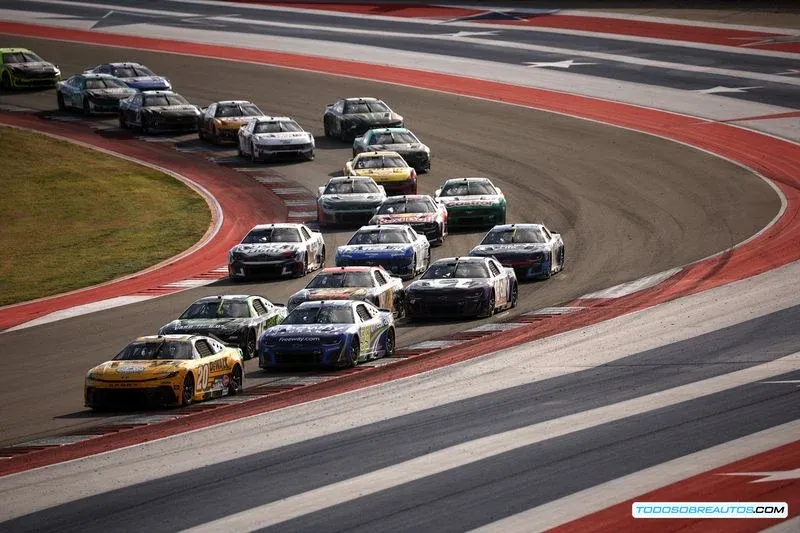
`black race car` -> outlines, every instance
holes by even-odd
[[[358,136],[373,128],[392,128],[404,126],[403,117],[390,109],[388,105],[379,99],[367,97],[359,98],[345,98],[326,106],[323,118],[325,135],[329,137],[336,137],[345,141],[352,141]]]
[[[121,128],[137,127],[144,133],[152,131],[184,131],[197,132],[201,113],[198,107],[190,103],[180,94],[170,91],[143,91],[121,101],[119,105],[119,124]]]

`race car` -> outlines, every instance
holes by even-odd
[[[226,346],[213,338],[195,335],[165,335],[140,337],[129,344],[111,360],[89,370],[85,379],[84,396],[85,406],[95,409],[133,406],[145,402],[149,404],[186,406],[194,402],[239,393],[243,388],[243,361],[240,349]]]
[[[377,184],[383,186],[388,194],[417,194],[417,173],[397,152],[384,151],[382,152],[365,152],[358,155],[346,163],[343,173],[345,176],[349,175],[368,176],[374,179]]]
[[[263,112],[252,102],[241,100],[223,101],[213,103],[203,110],[198,122],[198,134],[201,139],[206,139],[216,144],[220,144],[224,142],[237,142],[240,127],[258,116],[263,116]]]
[[[493,257],[503,265],[514,269],[519,280],[532,278],[547,279],[563,269],[565,257],[564,243],[560,234],[550,232],[544,225],[536,224],[511,224],[496,226],[489,231],[478,246],[470,252],[470,256]]]
[[[33,52],[24,48],[0,48],[0,80],[3,89],[8,90],[16,88],[41,87],[51,87],[61,80],[61,71],[56,65],[43,59]]]
[[[370,224],[406,224],[412,227],[418,234],[424,234],[432,245],[442,245],[448,233],[447,229],[448,213],[444,206],[426,195],[407,195],[386,198],[377,209],[376,213],[370,221]]]
[[[229,345],[236,345],[241,349],[244,359],[250,359],[256,356],[257,340],[266,329],[280,323],[287,314],[286,306],[274,304],[262,297],[243,295],[226,295],[222,296],[207,296],[194,302],[175,320],[162,327],[158,335],[180,334],[211,335]]]
[[[404,280],[411,279],[427,268],[430,262],[430,244],[425,236],[417,234],[415,230],[407,225],[389,225],[383,226],[363,226],[354,234],[346,245],[340,246],[337,250],[335,261],[337,266],[380,266]]]
[[[431,164],[430,149],[419,140],[408,128],[382,128],[369,130],[363,136],[355,138],[353,146],[353,155],[354,159],[361,152],[393,151],[401,155],[406,162],[418,172],[425,172],[430,170]]]
[[[499,310],[516,307],[518,297],[518,282],[513,269],[503,267],[496,259],[483,257],[456,257],[437,260],[432,264],[420,279],[410,284],[406,289],[406,316],[412,319],[426,317],[489,317]]]
[[[326,137],[337,137],[344,141],[353,140],[358,136],[373,128],[403,127],[403,117],[391,110],[387,104],[381,100],[371,97],[343,98],[327,105],[323,117],[324,129]]]
[[[56,94],[58,109],[63,112],[69,108],[81,110],[87,116],[96,113],[115,113],[119,111],[121,102],[135,94],[135,90],[130,88],[118,79],[106,74],[78,74],[56,84]]]
[[[292,223],[258,225],[252,228],[240,243],[230,250],[228,264],[229,277],[234,280],[241,280],[257,276],[283,276],[290,275],[301,278],[311,270],[323,268],[325,263],[325,243],[321,233],[312,230],[303,224]]]
[[[317,199],[317,215],[320,226],[335,224],[362,224],[367,222],[373,215],[376,209],[386,197],[384,188],[376,184],[373,178],[353,176],[331,178],[326,186],[319,187]]]
[[[477,177],[448,179],[441,189],[435,190],[435,198],[447,208],[449,228],[505,224],[507,207],[506,200],[500,188],[494,186],[488,178]]]
[[[128,86],[139,91],[162,90],[172,90],[172,86],[170,80],[165,77],[157,75],[145,66],[135,62],[116,62],[110,63],[102,64],[86,70],[86,73],[108,74],[122,80]]]
[[[304,302],[290,312],[282,324],[269,329],[263,334],[259,349],[259,366],[263,369],[271,369],[302,366],[309,366],[330,368],[353,367],[359,363],[380,357],[393,355],[395,347],[395,328],[391,311],[377,308],[367,302],[346,300]]]
[[[293,119],[286,117],[276,117],[262,116],[249,121],[238,130],[238,152],[241,157],[249,157],[252,162],[258,162],[270,157],[285,155],[301,156],[308,160],[312,160],[314,156],[315,143],[314,136],[304,130]]]
[[[392,276],[381,267],[339,267],[324,269],[303,289],[293,294],[287,302],[287,309],[291,311],[305,301],[331,300],[345,299],[366,301],[378,307],[391,310],[396,319],[401,317],[405,311],[403,302],[404,292],[402,280]]]
[[[183,131],[196,132],[198,127],[198,120],[201,114],[198,107],[189,103],[184,97],[177,93],[170,91],[142,91],[120,102],[119,111],[119,124],[121,128],[138,127],[143,134],[153,131]]]

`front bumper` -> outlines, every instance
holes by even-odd
[[[12,87],[20,88],[43,87],[51,87],[56,85],[61,80],[61,76],[59,75],[48,73],[44,74],[16,73],[9,72]]]
[[[235,260],[229,263],[228,268],[229,276],[233,278],[244,279],[252,277],[277,277],[293,275],[302,271],[303,267],[303,263],[295,258],[289,258],[277,260]]]
[[[359,266],[380,266],[395,275],[404,279],[408,279],[413,278],[415,274],[413,262],[411,258],[404,257],[400,258],[364,258],[364,259],[349,257],[342,258],[336,257],[336,267]]]
[[[417,171],[422,171],[430,169],[431,164],[429,154],[425,152],[399,152],[400,154],[407,163]]]
[[[540,277],[546,274],[550,270],[551,266],[548,257],[543,253],[538,257],[524,256],[520,255],[516,256],[507,256],[496,254],[493,256],[489,254],[475,254],[476,256],[491,257],[495,257],[504,267],[513,268],[518,279],[527,279]]]
[[[263,369],[313,368],[336,368],[348,364],[343,355],[344,351],[343,344],[330,345],[318,344],[304,345],[268,346],[259,352],[259,367]]]
[[[91,113],[118,113],[119,107],[120,99],[104,98],[88,97],[89,107]]]
[[[147,118],[147,126],[154,131],[181,131],[196,132],[198,129],[198,120],[196,116],[192,115],[182,115],[178,116],[162,115],[152,115]]]
[[[330,210],[319,208],[319,223],[351,225],[357,224],[362,225],[367,224],[374,214],[375,208],[342,209]]]
[[[498,209],[460,208],[452,208],[448,207],[448,225],[450,228],[459,227],[481,227],[497,225],[504,223],[505,217],[502,211]]]
[[[164,384],[156,384],[152,386],[145,386],[140,383],[123,383],[107,384],[103,386],[96,386],[86,385],[85,390],[85,406],[93,408],[116,407],[120,408],[157,405],[178,405],[181,387]]]
[[[396,121],[384,123],[373,123],[361,121],[349,122],[342,125],[342,131],[347,135],[357,137],[362,135],[372,129],[403,127],[403,121]]]
[[[411,224],[411,226],[418,234],[425,235],[429,242],[437,242],[442,240],[442,229],[439,223],[435,222],[427,222],[423,223]]]
[[[254,147],[254,157],[258,160],[282,156],[305,156],[310,155],[314,149],[313,143],[303,143],[301,144],[291,144],[285,145],[281,144],[275,145],[260,145],[256,144]]]
[[[424,294],[406,294],[406,310],[407,316],[415,318],[426,317],[437,318],[470,317],[478,316],[486,305],[485,296],[466,296],[460,292]]]
[[[402,195],[417,194],[417,183],[416,179],[412,180],[398,181],[380,181],[379,179],[375,179],[377,184],[384,187],[386,194],[390,196],[395,195]]]

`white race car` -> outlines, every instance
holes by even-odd
[[[321,233],[313,231],[303,224],[291,223],[257,225],[249,231],[241,243],[232,248],[229,253],[228,269],[230,277],[235,280],[261,275],[285,276],[290,275],[300,278],[311,270],[323,268],[325,263],[325,243]]]
[[[378,207],[386,198],[386,193],[383,187],[376,184],[371,177],[347,176],[345,177],[335,177],[329,180],[327,186],[319,187],[317,202],[317,213],[320,226],[335,224],[363,224],[370,220]]]
[[[240,156],[249,157],[252,162],[257,162],[272,157],[287,155],[301,156],[309,160],[314,158],[315,141],[313,135],[305,130],[296,122],[288,117],[282,117],[260,116],[255,118],[240,128],[238,132],[238,151]]]

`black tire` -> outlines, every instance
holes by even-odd
[[[257,348],[256,350],[257,343],[256,334],[254,330],[248,330],[247,336],[244,344],[242,350],[245,361],[256,357],[257,353]]]
[[[518,302],[518,295],[519,291],[518,288],[518,284],[515,284],[513,288],[512,287],[512,292],[510,308],[514,308],[517,306]]]
[[[552,271],[553,267],[552,263],[552,259],[551,257],[551,262],[547,270],[537,278],[541,280],[546,280],[550,278],[552,275]]]
[[[6,72],[7,73],[3,73],[2,80],[2,88],[7,91],[9,91],[12,89],[12,85],[10,75]]]
[[[127,123],[124,117],[124,113],[120,112],[118,116],[119,128],[122,129],[127,129],[128,127]]]
[[[323,117],[324,129],[325,138],[326,137],[328,138],[332,137],[332,133],[330,129],[329,122],[327,115]]]
[[[66,111],[66,106],[64,100],[63,95],[61,92],[57,92],[57,100],[58,110],[62,112]]]
[[[562,246],[559,253],[559,272],[563,271],[563,270],[565,263],[565,248]]]
[[[494,291],[493,289],[490,297],[485,308],[479,316],[479,317],[483,318],[487,318],[491,317],[494,313],[495,309],[495,304],[496,300]]]
[[[405,302],[405,297],[403,291],[396,291],[393,297],[393,317],[396,321],[406,316]]]
[[[324,245],[321,250],[321,255],[319,263],[319,270],[321,270],[325,268],[326,258],[326,249]]]
[[[236,364],[233,369],[231,375],[228,391],[230,395],[235,395],[243,391],[243,371],[240,365]]]
[[[309,266],[308,255],[307,252],[304,258],[302,270],[295,273],[294,277],[300,278],[305,276],[309,271]]]
[[[351,345],[348,355],[349,357],[348,366],[352,368],[356,367],[358,364],[358,360],[360,356],[360,342],[358,337],[355,337]]]
[[[387,332],[387,337],[385,345],[385,350],[384,357],[389,357],[394,355],[395,349],[395,332],[394,328],[390,328]]]
[[[188,372],[184,380],[183,385],[181,391],[181,406],[187,406],[192,404],[195,390],[195,383],[193,375],[191,372]]]
[[[147,123],[147,120],[145,116],[141,116],[141,119],[140,130],[142,134],[146,134],[149,133],[150,129]]]
[[[315,153],[313,149],[308,153],[304,155],[304,157],[307,161],[311,161],[315,159]]]
[[[251,141],[250,148],[251,151],[249,156],[251,164],[252,163],[258,163],[258,161],[255,155],[255,148],[253,143]]]
[[[82,107],[83,109],[83,113],[86,117],[91,115],[91,109],[89,103],[88,98],[84,98]]]
[[[200,140],[204,140],[205,139],[205,135],[203,131],[202,125],[198,125],[198,136]]]

